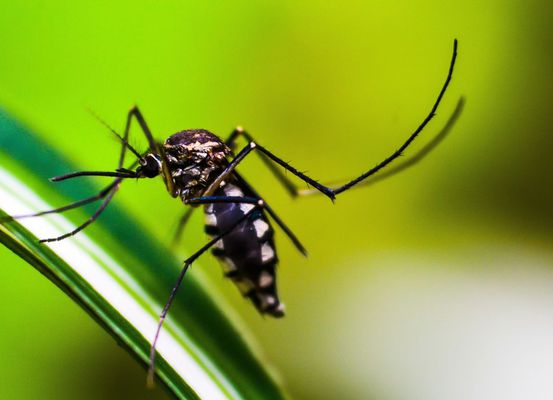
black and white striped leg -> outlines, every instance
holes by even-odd
[[[256,211],[264,207],[264,202],[260,199],[255,199],[254,206],[240,218],[228,229],[216,236],[191,256],[184,261],[184,265],[170,294],[169,298],[160,315],[160,318],[154,338],[152,342],[149,361],[148,382],[149,386],[153,385],[156,349],[156,347],[160,332],[170,307],[182,282],[184,277],[190,266],[194,261],[240,224],[252,215]],[[201,198],[197,198],[195,204],[204,204],[213,203],[213,201],[208,201]],[[216,201],[228,202],[226,198],[222,197]],[[250,203],[249,199],[245,202]],[[239,202],[235,200],[234,202]]]
[[[252,140],[249,144],[240,151],[233,160],[223,172],[210,187],[213,191],[222,182],[251,151],[257,150],[269,159],[276,163],[331,199],[334,200],[337,195],[347,190],[365,180],[380,171],[403,154],[403,153],[418,136],[434,116],[439,105],[448,87],[451,80],[457,54],[457,40],[454,40],[453,52],[447,76],[445,81],[432,108],[424,120],[417,128],[397,150],[374,167],[352,180],[336,188],[331,188],[316,181],[298,170],[257,143]],[[233,140],[240,135],[240,131],[228,138]],[[289,190],[292,187],[287,186]]]

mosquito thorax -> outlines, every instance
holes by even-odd
[[[200,129],[180,131],[169,137],[163,145],[168,167],[172,176],[177,194],[184,201],[188,199],[201,196],[203,192],[224,168],[227,164],[227,156],[231,151],[220,138],[206,130]]]

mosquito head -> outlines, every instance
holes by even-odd
[[[142,164],[137,167],[136,172],[139,178],[140,177],[153,178],[161,174],[162,169],[162,165],[159,156],[152,153],[150,153],[143,157],[140,162]]]

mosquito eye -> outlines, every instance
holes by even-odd
[[[138,167],[137,172],[141,175],[146,177],[151,178],[155,177],[159,175],[161,171],[161,164],[159,160],[153,155],[149,154],[145,158],[141,166]]]

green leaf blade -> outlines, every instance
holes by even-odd
[[[166,248],[151,237],[114,203],[97,223],[102,225],[108,233],[105,237],[90,237],[84,232],[66,240],[45,245],[38,243],[37,236],[48,237],[67,232],[74,225],[60,215],[27,219],[0,225],[0,240],[51,280],[80,305],[143,364],[147,362],[150,341],[154,334],[159,312],[177,275],[180,262]],[[279,399],[285,397],[246,339],[250,335],[227,318],[228,310],[213,300],[208,287],[197,279],[188,277],[170,313],[159,342],[156,372],[168,389],[179,398],[231,399],[254,398]],[[0,143],[5,154],[0,154],[0,208],[13,215],[52,208],[26,186],[28,173],[32,174],[33,179],[44,180],[48,177],[76,169],[4,113],[0,112]],[[98,190],[84,180],[58,187],[63,195],[71,201],[85,197]],[[139,256],[133,252],[140,248]],[[31,154],[33,162],[27,163]]]

